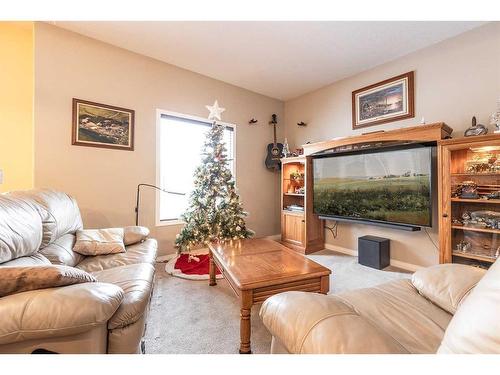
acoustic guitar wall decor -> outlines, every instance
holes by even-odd
[[[282,154],[283,148],[283,144],[277,143],[276,134],[277,115],[273,114],[270,122],[268,123],[273,126],[273,130],[274,134],[273,143],[267,144],[267,155],[265,160],[265,164],[268,169],[279,170],[281,166],[281,162],[280,159]]]

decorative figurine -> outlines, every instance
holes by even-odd
[[[496,191],[491,193],[490,193],[484,196],[485,198],[483,199],[500,199],[500,191]]]
[[[490,124],[495,126],[495,129],[494,133],[500,133],[500,97],[497,101],[497,111],[490,116]]]
[[[289,147],[287,140],[287,138],[285,138],[285,141],[284,141],[282,153],[283,157],[289,157],[291,155]]]
[[[481,124],[477,124],[476,121],[476,116],[472,117],[472,126],[467,129],[464,134],[465,137],[473,136],[484,135],[488,133],[488,130],[486,126]]]
[[[461,240],[456,246],[457,251],[463,252],[467,252],[470,251],[471,247],[472,247],[471,243]]]
[[[466,199],[478,199],[479,195],[477,189],[477,184],[473,181],[463,181],[460,188],[461,190],[460,197]]]
[[[470,224],[474,225],[474,226],[494,229],[498,229],[500,226],[500,213],[493,211],[475,211],[470,213],[471,219]]]

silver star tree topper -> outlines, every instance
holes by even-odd
[[[219,107],[218,101],[216,100],[215,99],[214,105],[210,106],[211,105],[206,105],[206,107],[210,112],[208,118],[210,120],[217,120],[221,121],[221,113],[225,111],[225,108]]]

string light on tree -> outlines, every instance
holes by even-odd
[[[189,199],[189,205],[182,217],[186,224],[176,238],[175,244],[179,252],[184,250],[188,251],[194,247],[203,244],[205,245],[212,241],[221,241],[242,239],[251,237],[254,233],[246,227],[245,218],[247,214],[243,209],[238,195],[236,191],[235,182],[228,165],[226,149],[223,140],[224,126],[216,123],[215,119],[221,120],[221,113],[226,109],[219,107],[217,99],[213,106],[205,106],[210,112],[208,119],[214,120],[211,128],[208,132],[202,151],[202,161],[195,171],[194,176],[194,188]]]

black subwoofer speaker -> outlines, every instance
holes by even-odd
[[[390,265],[390,239],[367,235],[368,236],[358,237],[358,263],[376,269],[382,269]]]

